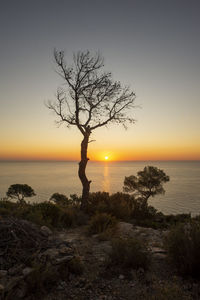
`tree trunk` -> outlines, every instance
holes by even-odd
[[[89,138],[90,133],[85,133],[84,137],[81,143],[81,160],[79,163],[79,167],[78,174],[82,184],[82,194],[81,209],[83,210],[87,210],[90,186],[91,181],[88,180],[85,173],[87,163],[89,159],[88,157],[87,159],[87,150],[88,146]]]

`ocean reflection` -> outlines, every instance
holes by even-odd
[[[103,191],[108,192],[110,192],[110,184],[109,171],[109,167],[107,163],[104,164],[103,180]]]

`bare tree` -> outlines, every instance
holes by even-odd
[[[78,174],[82,184],[82,198],[81,209],[87,209],[90,186],[91,181],[88,180],[85,172],[87,163],[89,159],[87,156],[87,151],[90,140],[91,133],[96,129],[107,125],[110,123],[115,123],[122,124],[126,129],[127,123],[134,123],[134,119],[131,115],[127,115],[129,110],[134,107],[135,93],[130,91],[128,87],[122,87],[121,83],[112,79],[111,73],[101,71],[104,66],[103,58],[98,54],[92,55],[89,51],[83,52],[79,52],[73,56],[73,62],[72,66],[68,65],[65,60],[63,51],[59,52],[55,50],[54,55],[57,71],[67,85],[67,90],[59,88],[57,91],[56,100],[55,102],[49,102],[47,106],[49,109],[53,110],[59,119],[58,123],[65,123],[68,127],[72,126],[76,126],[83,136],[83,139],[81,143],[81,161],[80,159]]]

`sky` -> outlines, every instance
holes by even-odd
[[[0,154],[0,160],[80,160],[80,144],[82,137],[76,128],[69,129],[64,126],[57,127],[55,123],[55,115],[45,106],[45,102],[55,99],[55,94],[58,86],[63,86],[63,82],[56,72],[53,57],[54,48],[65,51],[66,60],[70,61],[74,52],[87,50],[100,52],[105,59],[105,70],[112,72],[113,78],[130,87],[136,94],[136,107],[130,112],[137,121],[126,130],[116,125],[112,125],[107,128],[100,128],[93,132],[92,138],[96,141],[89,144],[88,157],[92,160],[104,160],[105,156],[110,160],[200,160],[200,98],[199,94],[200,80],[200,0],[125,0],[121,1],[111,0],[83,0],[39,0],[8,0],[0,2]]]

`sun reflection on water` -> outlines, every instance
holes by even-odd
[[[103,190],[106,192],[110,192],[110,183],[109,172],[109,168],[108,163],[105,163],[104,166],[104,170],[103,177],[104,175],[103,180]]]

